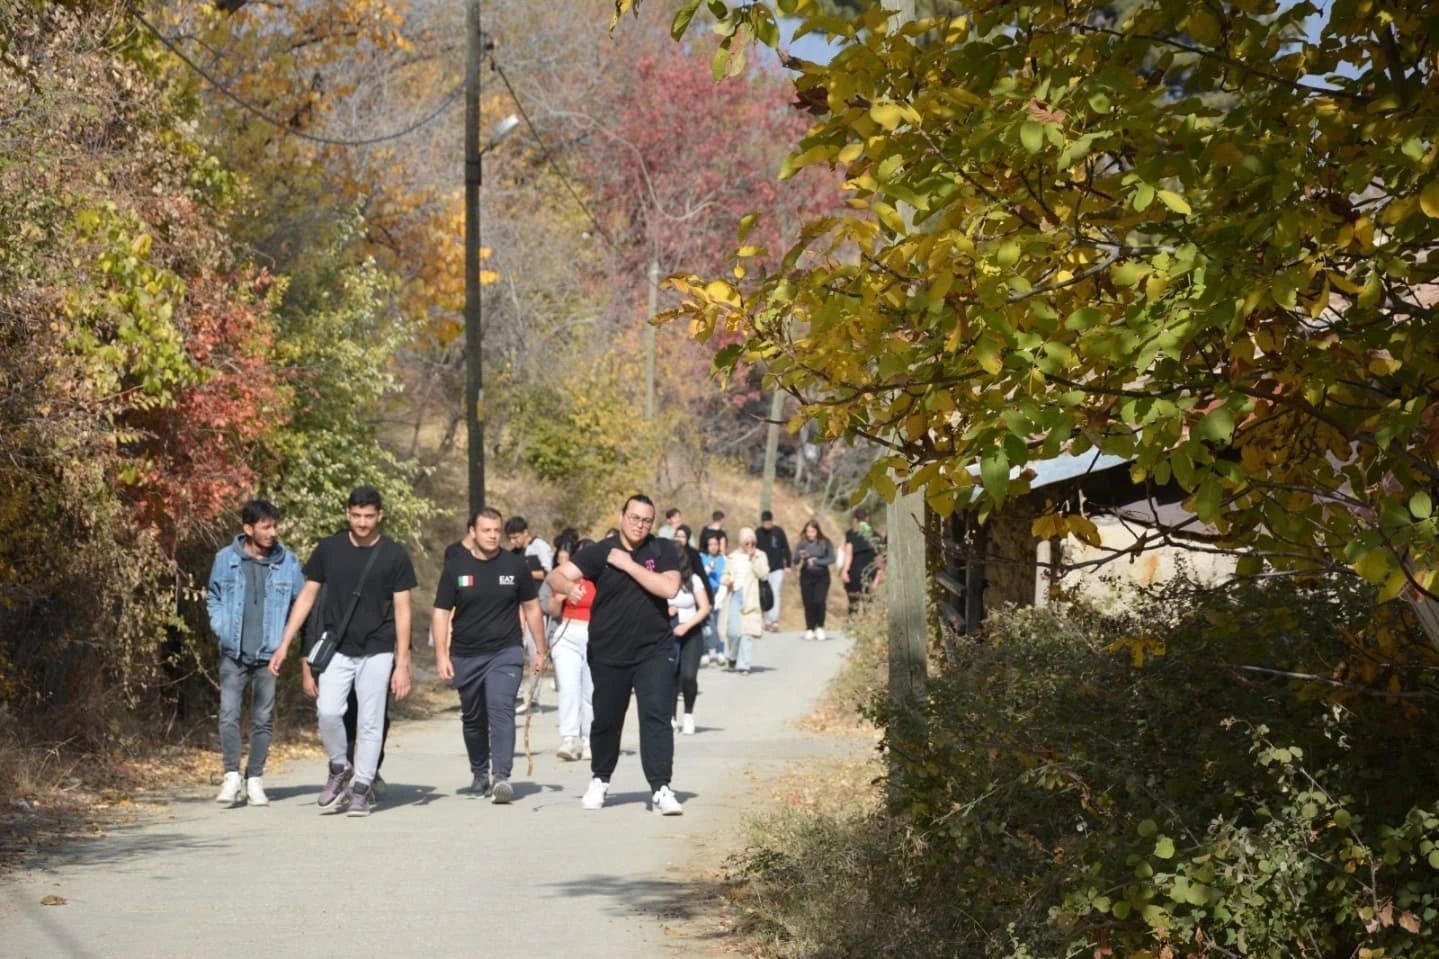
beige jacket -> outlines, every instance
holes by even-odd
[[[770,571],[767,559],[763,552],[756,549],[752,557],[741,548],[733,551],[726,557],[726,567],[722,582],[723,602],[718,596],[716,602],[720,604],[719,634],[726,638],[730,633],[728,622],[731,610],[730,594],[739,590],[742,594],[740,633],[754,637],[763,636],[763,620],[759,597],[759,580],[768,576]]]

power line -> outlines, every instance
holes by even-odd
[[[548,149],[504,71],[491,55],[491,67],[499,76],[531,134],[543,150],[543,158],[552,170],[559,178],[575,202],[585,213],[601,237],[613,248],[619,250],[619,245],[601,224],[589,206],[578,193],[568,176],[555,160],[552,152]]]
[[[442,100],[438,106],[417,121],[399,130],[379,136],[356,139],[340,139],[305,132],[278,118],[232,91],[221,81],[199,65],[153,25],[133,6],[128,11],[154,37],[192,70],[210,84],[216,91],[259,119],[287,135],[322,144],[346,147],[365,146],[400,139],[418,130],[439,117],[455,102],[464,89],[464,83],[457,84]]]

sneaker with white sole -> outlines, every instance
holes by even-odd
[[[262,777],[256,776],[246,778],[246,800],[248,805],[255,806],[266,806],[270,803],[263,788]]]
[[[596,777],[592,779],[581,800],[582,808],[588,810],[598,810],[604,807],[609,784]]]
[[[664,784],[652,796],[652,809],[658,814],[668,816],[679,815],[683,814],[683,807],[669,786]]]
[[[827,638],[825,630],[822,628],[818,628],[815,632],[815,639],[819,641],[825,641]]]
[[[684,713],[681,729],[682,735],[695,735],[695,723],[693,713]]]
[[[581,747],[578,737],[566,736],[562,741],[555,754],[561,759],[568,761],[575,761],[581,758]]]
[[[353,767],[348,764],[336,764],[332,763],[329,768],[329,776],[317,799],[317,805],[323,809],[327,809],[335,805],[346,793],[346,789],[353,774]]]
[[[359,818],[369,816],[374,809],[375,801],[371,788],[369,784],[356,784],[350,791],[348,805],[346,811],[346,816]]]
[[[816,636],[815,630],[811,629],[807,629],[803,635],[803,639],[807,641],[815,640]]]
[[[221,790],[214,800],[218,803],[234,805],[239,803],[243,795],[244,786],[241,775],[238,771],[225,772]]]
[[[513,799],[514,793],[514,789],[507,779],[500,778],[495,780],[491,788],[491,802],[495,804],[508,804]]]
[[[580,759],[586,761],[592,759],[590,741],[588,737],[581,737],[581,752]]]

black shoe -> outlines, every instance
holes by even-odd
[[[491,783],[488,775],[482,774],[475,774],[471,784],[458,790],[460,794],[482,797],[489,795],[491,788]]]

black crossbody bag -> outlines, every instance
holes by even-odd
[[[312,645],[306,656],[313,674],[318,675],[323,672],[333,658],[353,616],[359,601],[363,587],[383,545],[383,537],[372,549],[372,553],[368,558],[340,625],[334,629],[325,629]],[[323,602],[324,597],[320,596],[317,601]]]

